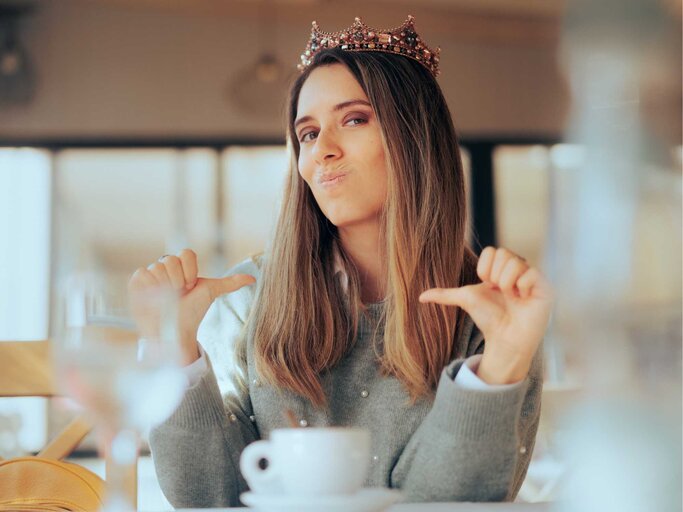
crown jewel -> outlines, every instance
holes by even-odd
[[[410,14],[407,19],[401,26],[386,30],[380,30],[369,27],[357,17],[351,26],[341,31],[335,32],[324,32],[319,29],[316,21],[312,22],[311,36],[304,52],[301,56],[301,63],[297,66],[300,71],[305,70],[311,63],[316,54],[323,50],[337,47],[349,51],[378,51],[406,56],[419,62],[429,70],[435,78],[439,75],[439,60],[440,48],[432,49],[422,42],[414,27],[414,17]]]

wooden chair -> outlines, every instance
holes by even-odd
[[[52,397],[58,394],[54,379],[50,355],[50,341],[37,341],[21,342],[9,341],[0,343],[0,397]],[[70,455],[87,434],[92,430],[92,426],[82,414],[74,419],[60,432],[38,453],[38,457],[60,460]],[[137,503],[137,468],[133,467],[126,475],[126,489],[133,503]],[[105,459],[106,465],[106,473],[110,473],[113,462],[108,455]]]

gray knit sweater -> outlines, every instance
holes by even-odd
[[[435,395],[410,403],[408,394],[397,379],[380,375],[372,340],[382,304],[370,305],[366,318],[362,316],[355,345],[348,355],[321,378],[329,403],[328,411],[317,410],[305,399],[262,383],[255,369],[252,343],[248,337],[246,366],[248,389],[244,392],[232,384],[235,373],[232,344],[242,329],[255,293],[253,285],[215,300],[200,327],[198,337],[211,362],[210,369],[188,390],[177,412],[150,433],[150,444],[161,488],[172,505],[178,508],[239,506],[239,494],[249,489],[239,470],[239,458],[243,448],[253,441],[268,437],[273,429],[287,427],[282,411],[289,407],[308,426],[359,426],[371,431],[373,456],[366,486],[382,486],[402,489],[408,501],[498,501],[514,499],[525,476],[533,448],[539,419],[542,383],[542,355],[539,349],[527,380],[515,385],[486,391],[469,389],[453,382],[465,359],[454,359],[443,371]],[[484,339],[468,316],[467,327],[462,334],[467,357],[484,351]],[[260,269],[250,260],[235,267],[230,273],[247,273],[260,278]]]

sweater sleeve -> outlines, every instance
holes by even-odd
[[[401,488],[409,501],[513,501],[525,477],[533,449],[539,421],[543,373],[543,354],[539,347],[527,378],[522,382],[499,389],[476,390],[460,386],[454,379],[464,363],[464,359],[456,359],[443,370],[432,408],[401,454],[391,473],[391,486]],[[475,353],[483,352],[484,342],[475,328],[479,340],[474,339]]]
[[[245,386],[240,386],[238,368],[233,357],[235,340],[241,335],[253,291],[245,287],[232,294],[220,297],[213,303],[202,322],[197,336],[204,350],[208,369],[188,389],[180,405],[170,418],[150,432],[150,446],[160,486],[169,502],[176,508],[195,508],[240,506],[239,495],[248,489],[239,469],[239,459],[244,446],[260,438],[254,421],[251,401]],[[228,273],[255,273],[241,264]]]

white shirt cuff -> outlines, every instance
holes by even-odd
[[[466,389],[486,391],[500,391],[517,385],[518,383],[509,384],[493,385],[486,383],[475,374],[481,361],[482,355],[478,354],[467,358],[456,375],[454,381],[458,385]]]
[[[208,371],[207,357],[201,345],[198,342],[198,349],[200,356],[199,358],[182,369],[188,381],[188,386],[190,387],[195,386]]]

